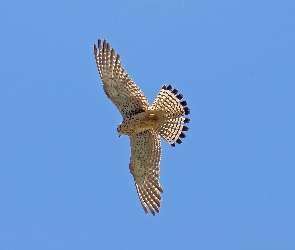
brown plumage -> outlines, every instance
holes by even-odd
[[[123,121],[118,127],[119,136],[125,134],[130,137],[131,155],[129,167],[130,171],[134,178],[136,188],[142,207],[147,214],[149,209],[153,215],[159,212],[161,197],[163,189],[159,182],[159,177],[161,150],[160,135],[172,146],[175,147],[175,143],[182,144],[181,138],[186,138],[184,131],[188,131],[188,127],[182,124],[188,123],[190,119],[183,117],[191,112],[189,109],[186,101],[179,102],[183,98],[183,94],[177,94],[178,90],[169,85],[163,85],[151,107],[146,98],[137,85],[131,79],[121,64],[120,55],[115,53],[115,50],[110,48],[110,45],[104,40],[103,44],[98,39],[98,47],[94,44],[94,53],[100,76],[103,82],[103,88],[106,94],[118,109],[123,117]]]

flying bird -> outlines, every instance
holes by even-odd
[[[186,116],[191,113],[186,101],[180,101],[184,98],[182,94],[178,94],[178,90],[169,85],[163,85],[152,105],[150,106],[147,99],[140,89],[132,80],[122,66],[119,53],[116,55],[115,51],[104,39],[103,44],[99,38],[97,47],[94,43],[94,54],[99,73],[103,83],[103,88],[105,93],[121,113],[123,120],[119,125],[117,130],[119,135],[128,135],[130,139],[131,153],[129,168],[134,178],[135,185],[140,202],[146,214],[148,214],[148,208],[153,215],[159,212],[161,197],[163,189],[159,181],[159,176],[161,152],[161,147],[160,136],[164,138],[172,147],[183,142],[179,139],[186,137],[185,131],[189,131],[186,125],[190,121]]]

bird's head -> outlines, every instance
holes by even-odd
[[[124,134],[122,132],[122,128],[121,124],[119,124],[117,130],[119,137]]]

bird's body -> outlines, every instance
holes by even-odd
[[[94,44],[94,53],[98,69],[103,82],[103,88],[106,94],[119,110],[124,119],[118,127],[118,131],[119,135],[127,135],[130,137],[131,155],[129,167],[134,179],[137,192],[144,211],[148,214],[148,208],[155,216],[155,212],[159,212],[161,197],[163,190],[159,182],[159,166],[161,154],[161,150],[160,135],[171,145],[175,147],[175,142],[179,144],[182,142],[180,138],[185,138],[183,131],[188,131],[188,127],[183,124],[190,122],[189,119],[183,116],[190,114],[190,111],[185,101],[179,101],[184,97],[175,89],[172,90],[172,86],[163,86],[152,105],[150,106],[146,98],[138,87],[130,78],[121,64],[119,55],[116,55],[114,49],[110,50],[110,46],[104,39],[103,46],[100,39],[98,42],[98,48]]]
[[[132,136],[136,134],[145,130],[151,129],[155,129],[163,125],[164,121],[165,112],[163,111],[159,111],[153,110],[151,111],[147,111],[136,114],[130,117],[127,117],[123,119],[122,123],[118,126],[118,131],[120,135],[126,134],[127,135]]]

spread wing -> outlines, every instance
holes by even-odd
[[[118,109],[123,117],[124,118],[131,115],[147,110],[149,106],[149,104],[146,98],[143,94],[138,86],[132,81],[127,73],[121,64],[120,55],[116,55],[114,49],[110,49],[110,45],[104,39],[103,47],[99,38],[98,43],[98,48],[94,44],[94,53],[99,73],[104,84],[103,88],[106,94]]]
[[[161,147],[159,135],[153,129],[149,130],[146,130],[133,136],[130,136],[131,152],[130,167],[130,171],[134,177],[135,184],[138,195],[142,206],[145,212],[148,213],[147,206],[154,216],[155,214],[155,210],[158,214],[159,212],[161,197],[160,193],[164,192],[159,182],[159,166],[161,154]]]

